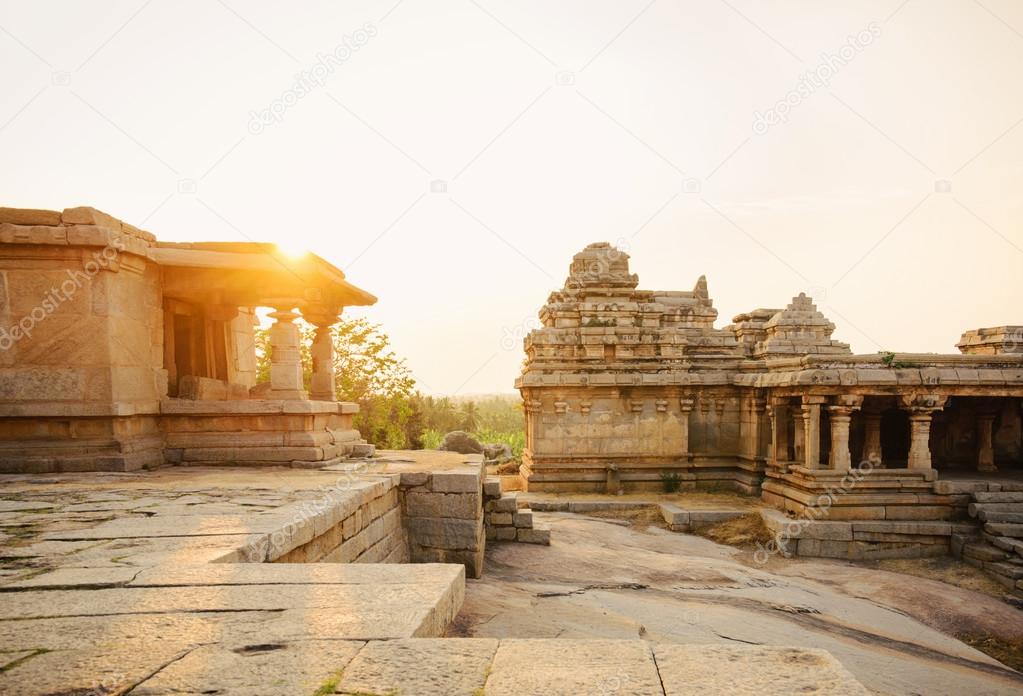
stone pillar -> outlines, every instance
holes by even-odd
[[[306,399],[307,395],[303,388],[303,378],[298,327],[292,322],[299,316],[291,310],[290,305],[283,308],[278,307],[268,315],[276,320],[270,329],[271,365],[271,388],[268,395],[272,398],[285,399]]]
[[[883,456],[881,440],[881,414],[874,412],[864,412],[862,415],[864,426],[864,430],[863,459],[870,461],[876,464],[883,463]]]
[[[771,407],[773,416],[772,420],[773,430],[773,450],[771,454],[772,462],[777,466],[783,466],[788,460],[789,439],[788,434],[789,402],[787,398],[773,400]]]
[[[334,355],[334,350],[331,329],[332,325],[338,320],[338,312],[333,312],[309,309],[303,311],[303,317],[315,327],[313,342],[311,346],[312,370],[310,389],[310,398],[315,400],[328,401],[336,401]]]
[[[809,469],[820,469],[820,413],[821,405],[826,401],[826,397],[816,396],[803,396],[802,401],[802,413],[804,428],[804,465]]]
[[[932,465],[929,444],[930,429],[932,417],[934,412],[942,409],[947,397],[932,395],[908,395],[902,397],[902,404],[904,408],[910,411],[910,447],[907,466],[911,469],[931,469]]]
[[[689,435],[689,427],[690,415],[694,406],[694,399],[683,396],[680,400],[680,419],[679,423],[680,427],[681,453],[682,458],[690,456]]]
[[[847,395],[836,397],[836,403],[827,407],[830,415],[831,433],[831,448],[829,456],[829,469],[839,471],[848,471],[852,465],[852,461],[849,443],[849,436],[852,413],[860,408],[862,397]]]
[[[753,429],[753,433],[752,437],[753,445],[753,455],[754,459],[766,458],[769,451],[771,432],[764,427],[765,423],[765,417],[768,407],[766,399],[757,397],[753,401],[752,407]]]
[[[978,443],[977,458],[977,471],[985,473],[997,472],[997,468],[994,462],[993,437],[993,425],[996,415],[995,413],[977,413],[977,439]]]

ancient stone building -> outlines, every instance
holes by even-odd
[[[686,488],[727,485],[791,511],[800,513],[847,478],[850,468],[866,460],[872,472],[830,503],[829,519],[948,519],[965,501],[940,479],[1022,475],[1023,326],[970,330],[959,341],[960,354],[852,354],[848,345],[832,339],[833,325],[803,293],[784,308],[756,309],[737,316],[721,329],[703,276],[690,291],[640,291],[626,254],[605,243],[592,244],[574,257],[564,288],[553,292],[539,314],[543,325],[525,338],[526,363],[516,385],[525,401],[527,441],[521,472],[529,491],[608,491],[661,490],[669,476]]]
[[[2,208],[0,212],[0,472],[98,470],[130,470],[170,463],[325,465],[361,441],[351,422],[358,405],[335,401],[332,347],[328,331],[345,306],[373,304],[375,297],[348,283],[340,270],[312,254],[290,259],[268,243],[162,243],[151,234],[91,208],[72,208],[62,212]],[[270,383],[256,384],[255,307],[273,307]],[[296,311],[316,328],[310,394],[304,389]]]

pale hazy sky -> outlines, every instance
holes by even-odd
[[[289,3],[221,1],[16,2],[0,1],[0,205],[49,208],[92,205],[171,240],[276,241],[307,247],[344,269],[350,280],[381,297],[378,305],[358,312],[384,325],[427,393],[510,391],[522,359],[521,338],[551,290],[563,283],[571,255],[595,240],[624,246],[644,289],[689,289],[705,273],[723,325],[742,310],[783,305],[807,290],[857,353],[887,350],[952,352],[962,329],[1023,321],[1023,4],[1019,0],[685,1],[401,0]],[[784,122],[754,124],[788,94],[792,103]],[[300,94],[294,84],[301,73],[319,78]],[[272,107],[277,119],[264,126],[251,117]]]

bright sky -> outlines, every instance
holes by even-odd
[[[863,0],[852,2],[789,0],[573,0],[395,0],[295,3],[135,0],[99,3],[2,0],[0,4],[0,206],[54,208],[91,205],[171,240],[272,241],[307,247],[344,269],[350,280],[381,297],[378,305],[358,312],[383,324],[427,393],[508,392],[521,364],[521,338],[551,290],[563,283],[572,254],[594,240],[625,247],[644,289],[689,289],[705,273],[723,325],[742,310],[783,306],[801,290],[810,293],[855,351],[953,351],[965,328],[1023,322],[1023,4],[1015,0]],[[771,111],[789,97],[783,121]]]

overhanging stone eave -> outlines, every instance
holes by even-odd
[[[327,305],[346,306],[368,306],[376,303],[377,297],[345,280],[344,273],[316,255],[307,254],[298,259],[290,259],[279,253],[272,244],[239,244],[239,251],[227,251],[234,247],[229,243],[211,244],[214,249],[176,246],[157,246],[151,250],[151,258],[164,268],[164,296],[175,299],[207,302],[211,297],[223,304],[235,304],[239,306],[258,306],[275,297],[294,297]]]

